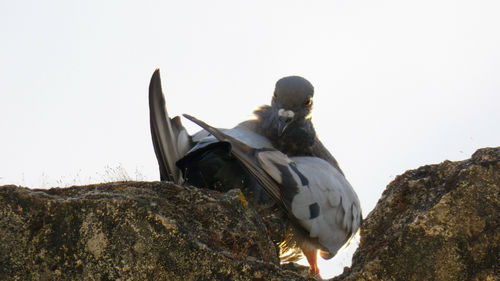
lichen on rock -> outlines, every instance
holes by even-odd
[[[0,186],[0,280],[302,280],[295,272],[281,269],[276,247],[267,234],[265,225],[253,209],[244,205],[237,189],[225,193],[180,186],[163,182],[119,182],[115,183],[45,190],[34,190],[13,186]]]
[[[225,193],[176,185],[166,182],[117,182],[105,184],[37,190],[14,186],[0,186],[0,280],[309,280],[303,269],[290,265],[281,267],[275,242],[281,238],[280,217],[254,210],[237,189]],[[361,229],[361,243],[353,258],[352,266],[334,280],[499,280],[500,243],[500,148],[486,148],[477,151],[469,160],[424,166],[401,175],[388,185],[374,210],[366,217]]]
[[[354,256],[352,267],[333,280],[498,280],[500,255],[500,203],[499,199],[500,189],[500,148],[487,148],[478,150],[469,160],[455,162],[447,161],[440,164],[424,166],[417,169],[408,171],[389,184],[375,208],[366,218],[361,228],[361,243]]]

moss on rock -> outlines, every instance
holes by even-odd
[[[0,280],[301,280],[300,276],[291,271],[281,269],[276,247],[267,234],[265,225],[253,209],[243,204],[238,189],[223,194],[213,191],[175,185],[162,182],[119,182],[115,183],[45,190],[34,190],[13,186],[0,186]]]
[[[415,170],[408,171],[389,184],[375,208],[368,216],[362,225],[360,245],[354,256],[352,267],[333,280],[498,280],[500,253],[499,245],[500,239],[500,203],[499,199],[500,189],[500,148],[485,148],[477,151],[469,160],[454,162],[446,161],[440,164],[425,166]]]

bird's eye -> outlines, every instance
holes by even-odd
[[[312,104],[312,98],[308,98],[304,103],[305,108],[306,107],[310,107]]]
[[[273,95],[273,100],[276,100],[277,97],[276,92],[276,90]]]

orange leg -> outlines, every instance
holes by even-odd
[[[318,267],[317,264],[317,249],[312,248],[306,249],[303,248],[302,250],[308,261],[311,270],[314,271],[315,275],[319,275],[320,272]]]

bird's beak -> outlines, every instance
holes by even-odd
[[[278,136],[281,136],[287,128],[292,122],[293,120],[293,118],[288,117],[284,117],[280,116],[278,119]]]
[[[287,110],[281,107],[278,111],[278,127],[278,136],[281,136],[294,119],[295,113],[291,110]]]

